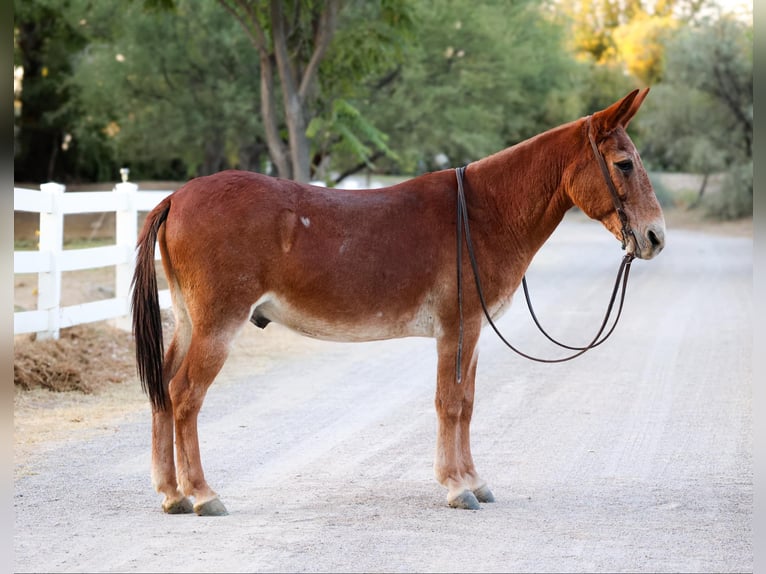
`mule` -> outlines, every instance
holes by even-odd
[[[226,508],[205,478],[200,458],[197,418],[207,391],[224,363],[234,338],[249,321],[262,329],[275,322],[310,337],[334,341],[366,341],[415,336],[435,338],[438,352],[435,401],[438,423],[434,469],[436,480],[446,488],[448,506],[474,510],[495,497],[475,468],[470,446],[478,341],[485,321],[475,288],[466,283],[458,311],[456,277],[456,170],[448,169],[419,176],[386,188],[371,190],[328,189],[243,171],[228,171],[193,179],[158,204],[149,214],[139,235],[132,298],[133,327],[139,376],[152,406],[152,480],[167,513],[227,514]],[[663,249],[665,233],[663,214],[636,149],[625,130],[649,91],[635,90],[602,111],[552,129],[466,166],[462,181],[472,237],[487,306],[494,319],[506,310],[533,256],[573,206],[604,225],[636,258],[651,259]],[[175,315],[175,332],[164,355],[154,262],[155,241],[159,246]],[[605,165],[633,233],[624,238],[621,221],[593,151]],[[472,272],[463,256],[464,273]],[[463,361],[456,361],[459,346]]]

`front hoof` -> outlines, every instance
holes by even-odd
[[[479,502],[486,503],[492,503],[496,501],[493,494],[486,484],[484,485],[473,491],[474,496],[475,495]]]
[[[193,507],[191,502],[188,498],[184,497],[183,498],[168,502],[163,502],[162,508],[165,513],[170,514],[188,514],[193,512]]]
[[[229,514],[226,508],[219,498],[214,498],[204,502],[195,504],[193,510],[199,516],[224,516]]]
[[[450,507],[469,510],[478,510],[481,508],[478,500],[474,493],[468,490],[466,490],[453,499],[448,501]]]

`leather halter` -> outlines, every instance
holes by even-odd
[[[478,296],[485,316],[489,324],[504,344],[519,355],[530,360],[545,363],[558,363],[571,360],[600,345],[613,333],[622,312],[631,263],[636,256],[631,252],[625,254],[620,265],[604,318],[598,331],[591,341],[583,347],[566,345],[555,340],[541,326],[532,307],[525,275],[522,280],[525,296],[530,313],[536,325],[545,337],[560,347],[576,351],[574,354],[558,359],[545,359],[534,357],[519,350],[506,340],[492,319],[487,306],[480,279],[477,261],[471,237],[463,182],[466,166],[456,168],[457,190],[457,219],[456,228],[457,250],[457,281],[459,320],[459,333],[456,363],[456,380],[459,385],[462,379],[461,370],[464,330],[462,273],[463,229],[465,233],[465,241],[473,273]],[[591,115],[586,120],[587,135],[611,195],[615,209],[621,222],[623,249],[627,246],[628,236],[633,236],[634,247],[638,249],[638,243],[627,217],[603,156],[600,152],[591,133]],[[604,334],[619,292],[620,298],[617,314],[610,329]]]
[[[593,151],[611,196],[615,210],[620,220],[622,237],[622,246],[625,250],[628,240],[628,236],[632,236],[634,243],[634,249],[639,247],[637,239],[634,232],[631,227],[621,199],[617,191],[608,168],[606,162],[597,145],[593,136],[592,129],[591,116],[587,116],[585,122],[587,135]]]

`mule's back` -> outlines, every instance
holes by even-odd
[[[314,337],[337,340],[366,340],[433,333],[434,316],[440,312],[434,304],[453,274],[444,275],[445,263],[454,259],[453,220],[454,200],[449,194],[451,172],[431,174],[396,186],[373,190],[336,190],[304,185],[247,172],[230,171],[193,180],[174,194],[165,225],[163,242],[170,270],[192,315],[225,312],[254,315],[261,325],[274,321]]]

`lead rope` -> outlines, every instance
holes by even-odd
[[[462,277],[462,236],[464,228],[466,245],[482,310],[489,324],[503,343],[510,349],[521,356],[530,360],[543,363],[561,363],[577,358],[589,350],[601,344],[613,333],[622,312],[630,268],[634,256],[629,253],[624,256],[620,265],[604,318],[598,331],[589,344],[583,347],[575,347],[560,343],[547,334],[538,321],[531,304],[525,277],[522,282],[528,306],[535,323],[544,335],[557,345],[578,352],[565,357],[554,359],[545,359],[532,356],[517,349],[504,337],[492,319],[488,310],[479,276],[478,267],[471,237],[463,184],[465,165],[456,169],[457,187],[457,279],[459,322],[459,333],[456,366],[457,370],[457,384],[462,382],[461,366],[464,329]],[[601,338],[610,318],[619,291],[620,300],[615,321],[607,333]]]

